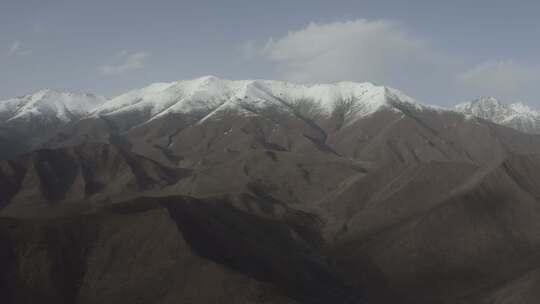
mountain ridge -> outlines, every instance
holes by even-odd
[[[125,111],[137,104],[140,108],[154,107],[152,115],[163,114],[162,110],[171,110],[171,112],[180,112],[198,109],[196,104],[176,104],[174,101],[185,96],[188,99],[200,99],[222,101],[228,98],[235,100],[248,99],[252,102],[261,102],[255,99],[273,98],[273,95],[289,100],[300,99],[312,99],[321,103],[321,107],[327,112],[331,111],[332,103],[335,99],[359,98],[364,94],[370,94],[362,98],[366,105],[368,113],[373,112],[385,102],[380,98],[385,95],[390,95],[404,102],[415,104],[419,102],[397,90],[367,82],[353,82],[347,81],[331,83],[322,83],[298,84],[284,81],[268,80],[231,80],[223,79],[213,76],[205,76],[189,80],[181,80],[168,83],[160,82],[151,84],[142,88],[129,91],[112,98],[107,99],[96,95],[100,102],[84,108],[86,116],[111,114],[117,111]],[[92,94],[81,94],[64,92],[48,89],[44,89],[29,95],[0,101],[6,109],[0,108],[0,112],[8,110],[6,105],[14,100],[26,99],[53,92],[57,95],[63,95],[84,97]],[[152,100],[144,100],[148,97]],[[260,96],[265,94],[271,96]],[[177,108],[168,109],[174,106]],[[208,105],[198,105],[203,107]],[[80,104],[85,105],[84,101]]]
[[[454,109],[459,112],[467,115],[471,115],[477,117],[502,125],[506,126],[528,133],[540,134],[540,110],[535,110],[521,102],[507,104],[494,97],[481,97],[472,101],[461,103],[455,106]]]
[[[298,84],[284,81],[268,80],[228,80],[209,75],[193,79],[153,83],[142,88],[133,90],[108,99],[100,95],[62,92],[49,89],[40,90],[32,94],[0,101],[0,124],[5,124],[21,118],[42,117],[46,120],[57,119],[64,123],[88,117],[120,115],[131,111],[146,112],[144,122],[172,113],[205,112],[210,117],[216,113],[229,110],[243,111],[248,116],[253,109],[259,109],[270,106],[283,106],[276,102],[276,97],[293,103],[300,100],[312,100],[317,111],[327,115],[333,111],[337,102],[357,99],[359,104],[356,115],[365,116],[389,105],[389,98],[420,108],[443,111],[453,111],[484,119],[530,133],[540,133],[540,112],[521,102],[506,104],[493,97],[482,97],[447,108],[420,103],[400,91],[368,82],[352,82],[348,81],[329,83],[316,83]]]
[[[94,108],[106,101],[105,97],[88,93],[80,93],[62,92],[51,89],[43,89],[31,94],[0,101],[0,123],[9,123],[19,119],[30,120],[34,117],[39,116],[46,116],[50,119],[57,119],[63,122],[68,122],[85,116],[91,112]]]

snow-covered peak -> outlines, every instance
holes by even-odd
[[[510,104],[509,107],[516,112],[521,114],[530,115],[540,115],[540,111],[532,109],[532,108],[525,104],[521,102],[517,102],[517,103]]]
[[[399,91],[370,83],[342,82],[326,84],[298,84],[284,81],[262,80],[226,80],[211,75],[190,80],[183,80],[170,83],[156,83],[143,88],[126,93],[112,99],[100,106],[94,111],[94,115],[117,115],[135,111],[147,113],[147,119],[153,119],[169,113],[187,113],[200,110],[221,109],[235,109],[240,110],[247,106],[253,109],[275,106],[285,108],[290,104],[303,99],[308,99],[316,103],[323,113],[331,113],[338,100],[353,98],[357,101],[359,110],[357,115],[367,115],[385,107],[390,107],[389,99],[419,106],[417,102]]]
[[[465,102],[457,105],[456,110],[463,113],[468,114],[484,119],[489,119],[503,115],[508,115],[510,108],[506,105],[501,102],[495,97],[481,97],[469,102]]]
[[[200,78],[164,83],[156,83],[120,95],[107,101],[104,97],[87,94],[64,93],[52,90],[43,90],[33,94],[0,102],[0,122],[20,121],[38,117],[43,120],[50,120],[68,122],[87,116],[104,116],[121,119],[128,126],[135,126],[158,118],[168,114],[189,114],[198,119],[207,119],[221,116],[216,114],[231,111],[248,115],[262,115],[262,111],[270,107],[295,115],[299,115],[299,108],[312,107],[317,117],[329,117],[339,105],[354,100],[354,110],[347,115],[350,122],[385,108],[398,111],[399,105],[407,105],[411,108],[420,109],[435,109],[435,107],[423,105],[399,91],[370,83],[347,82],[300,84],[283,81],[265,80],[232,80],[222,79],[215,76],[205,76]]]
[[[521,102],[509,104],[504,103],[494,97],[482,97],[472,101],[459,104],[455,107],[457,111],[487,119],[491,119],[502,116],[503,117],[519,114],[526,115],[531,115],[535,116],[540,114],[539,111],[533,109]]]
[[[47,120],[57,119],[63,122],[68,122],[72,120],[86,115],[96,107],[102,104],[106,101],[105,97],[92,94],[86,94],[62,92],[50,89],[44,89],[32,94],[6,100],[0,102],[0,122],[8,122],[18,120],[28,120],[36,117]]]
[[[540,133],[540,111],[533,109],[521,102],[510,104],[504,103],[493,97],[482,97],[472,101],[459,104],[455,107],[458,112],[470,115],[494,122],[495,123],[508,126],[528,133]]]

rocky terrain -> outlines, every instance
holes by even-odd
[[[364,83],[300,85],[274,81],[229,81],[210,76],[193,80],[156,84],[103,101],[75,118],[54,125],[42,141],[14,136],[15,128],[2,121],[0,175],[0,276],[0,297],[3,303],[108,303],[458,303],[538,303],[540,299],[540,137],[498,124],[480,113],[476,108],[486,109],[484,101],[477,107],[462,105],[455,111],[422,104],[396,90]]]

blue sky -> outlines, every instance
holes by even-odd
[[[509,102],[520,100],[540,108],[540,97],[536,88],[540,80],[540,1],[472,1],[304,1],[158,1],[124,0],[114,1],[0,0],[0,97],[23,95],[43,88],[100,93],[111,96],[154,82],[193,78],[209,74],[232,79],[276,79],[300,82],[369,81],[394,87],[426,103],[447,105],[484,95],[493,95]]]

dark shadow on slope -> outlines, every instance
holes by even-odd
[[[303,235],[313,235],[314,231],[307,231],[313,219],[307,214],[289,214],[284,221],[273,220],[257,216],[235,208],[226,199],[208,199],[202,200],[183,197],[170,197],[157,199],[141,199],[125,204],[112,206],[116,212],[128,213],[147,210],[162,205],[166,207],[184,237],[198,255],[217,262],[256,279],[274,284],[290,296],[304,303],[363,303],[361,295],[358,291],[344,285],[338,277],[332,273],[326,260],[309,241],[297,240]]]

